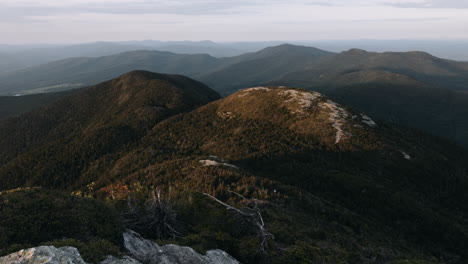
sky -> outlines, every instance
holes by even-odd
[[[56,43],[78,43],[98,41],[118,41],[151,39],[158,40],[211,40],[220,42],[245,41],[294,40],[298,41],[368,39],[468,39],[468,0],[0,0],[0,43],[7,44]]]

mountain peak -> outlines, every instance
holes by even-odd
[[[136,81],[147,81],[156,80],[173,82],[185,80],[189,80],[189,78],[182,75],[172,74],[164,74],[158,73],[142,70],[135,70],[124,74],[114,79],[114,81],[124,82],[131,82],[128,84],[131,84]]]
[[[343,53],[354,54],[368,54],[369,52],[365,50],[356,48],[352,48],[354,49],[349,49],[348,51],[344,51]]]
[[[322,55],[329,54],[333,54],[330,52],[326,51],[312,47],[306,46],[297,45],[286,43],[284,44],[278,45],[276,46],[268,47],[260,51],[259,52],[259,53],[266,52],[274,53],[293,52],[299,52],[305,54]]]
[[[345,107],[317,92],[282,86],[277,87],[254,87],[245,89],[234,94],[222,100],[219,106],[218,115],[225,118],[247,118],[269,120],[281,125],[284,125],[291,129],[304,134],[319,135],[327,142],[337,144],[352,138],[353,135],[370,133],[377,125],[371,118],[364,114],[353,111]]]
[[[195,101],[202,101],[196,105],[205,103],[219,98],[218,94],[205,85],[182,75],[170,74],[163,74],[141,70],[135,70],[122,75],[112,80],[110,80],[107,86],[117,92],[122,93],[124,90],[127,97],[138,95],[142,100],[147,101],[162,100],[170,94],[174,95],[179,94],[176,96],[170,96],[171,98],[168,103],[177,98],[191,98]],[[106,84],[105,82],[98,87]],[[131,93],[127,92],[131,90]]]
[[[125,73],[117,78],[135,77],[143,77],[149,79],[153,79],[162,77],[165,74],[161,74],[153,72],[142,70],[136,70]]]
[[[202,105],[220,98],[218,94],[202,83],[183,76],[161,74],[144,71],[132,71],[117,78],[83,89],[52,104],[1,124],[0,129],[0,149],[13,150],[0,153],[0,164],[5,163],[40,145],[46,153],[51,149],[63,155],[63,162],[68,162],[67,158],[79,153],[83,148],[92,149],[96,156],[86,156],[86,162],[93,162],[95,157],[119,151],[144,136],[151,128],[164,119],[177,114],[190,111]],[[64,169],[57,177],[66,177],[62,175],[72,175],[78,178],[81,171],[75,168],[71,171]],[[19,146],[12,138],[29,138]],[[0,185],[0,189],[5,188],[10,182],[5,181]],[[51,160],[44,168],[56,166]],[[26,136],[34,127],[34,137]],[[55,142],[52,144],[42,145],[46,142]],[[17,178],[18,183],[25,179]]]
[[[352,56],[370,56],[379,57],[383,59],[391,60],[393,58],[398,58],[402,60],[412,60],[416,59],[423,60],[432,60],[437,59],[437,58],[430,54],[426,52],[419,51],[397,52],[372,52],[360,49],[355,48],[347,51],[340,53],[345,55]]]

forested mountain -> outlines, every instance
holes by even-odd
[[[468,90],[466,83],[468,79],[468,63],[440,59],[423,52],[395,52],[377,53],[354,49],[337,54],[313,48],[286,44],[278,46],[267,48],[260,51],[227,58],[216,58],[206,55],[175,54],[166,52],[150,51],[133,51],[110,56],[95,58],[72,58],[22,70],[0,74],[0,92],[5,93],[31,93],[49,89],[69,89],[73,87],[90,85],[115,77],[128,71],[137,69],[171,73],[185,74],[203,81],[225,95],[233,92],[242,87],[273,82],[278,83],[285,82],[305,87],[368,82],[379,72],[385,72],[398,74],[407,79],[412,79],[432,85],[455,90]],[[387,81],[393,81],[390,77]]]
[[[0,143],[2,151],[0,155],[0,164],[4,165],[7,170],[10,165],[14,167],[27,159],[17,158],[22,155],[32,155],[40,160],[39,156],[54,154],[55,158],[51,156],[47,163],[54,164],[59,167],[53,169],[47,167],[45,163],[42,172],[56,178],[49,178],[51,184],[62,182],[74,174],[79,176],[80,170],[76,166],[83,169],[84,164],[88,164],[94,160],[117,151],[142,137],[156,123],[170,116],[193,108],[219,98],[218,94],[202,84],[182,76],[172,75],[161,75],[148,72],[137,71],[123,75],[118,78],[86,89],[28,114],[1,122]],[[12,172],[21,173],[16,169],[10,172],[0,173],[5,181],[2,189],[8,186],[7,182],[21,182],[34,180],[27,167],[23,167],[25,175],[18,177],[12,177]],[[62,179],[60,175],[69,175]]]
[[[21,70],[9,73],[0,74],[1,91],[4,93],[16,94],[14,93],[32,93],[62,90],[78,87],[93,85],[100,82],[114,78],[129,71],[136,70],[149,70],[167,73],[176,73],[190,75],[194,75],[210,71],[219,66],[221,62],[217,59],[208,55],[183,55],[166,52],[152,51],[133,51],[110,56],[94,58],[75,58],[67,59]]]
[[[436,135],[444,137],[467,146],[468,142],[468,123],[464,117],[468,112],[466,105],[468,101],[467,90],[468,76],[466,68],[468,64],[436,58],[428,54],[419,52],[401,53],[372,53],[359,50],[351,50],[329,58],[325,61],[305,71],[292,73],[270,84],[298,86],[322,92],[341,102],[352,106],[377,118],[420,129]]]
[[[71,58],[21,70],[0,74],[0,93],[7,94],[25,94],[63,90],[91,85],[113,78],[132,70],[143,70],[182,74],[205,80],[212,78],[226,84],[226,88],[234,77],[239,77],[238,73],[228,69],[230,65],[239,65],[233,67],[240,69],[245,67],[250,70],[254,67],[254,71],[243,77],[240,71],[242,79],[237,82],[246,83],[269,81],[273,77],[277,77],[295,70],[299,70],[321,57],[331,54],[327,52],[311,48],[283,45],[270,48],[254,53],[250,53],[234,57],[222,58],[217,58],[204,54],[177,54],[168,52],[152,51],[132,51],[109,56],[94,58]],[[272,65],[261,72],[255,72],[265,65]],[[219,69],[227,68],[228,74],[218,73]],[[212,72],[214,77],[201,77],[210,76]]]
[[[78,89],[73,89],[75,90],[70,90],[61,92],[36,94],[21,96],[0,96],[0,121],[7,118],[17,116],[24,113],[34,110],[40,107],[54,102],[69,94],[71,94],[78,91]]]
[[[171,200],[178,219],[176,227],[181,236],[168,242],[191,246],[202,251],[212,247],[223,249],[244,263],[299,263],[310,260],[321,263],[466,263],[468,240],[468,198],[467,151],[444,140],[415,131],[374,120],[365,114],[341,105],[321,94],[306,90],[283,87],[257,87],[245,89],[217,101],[219,95],[202,84],[184,77],[137,71],[72,94],[48,106],[0,123],[0,190],[37,186],[62,190],[86,197],[111,201],[117,206],[122,206],[128,198],[141,199],[153,190],[159,190]],[[239,218],[203,192],[238,207],[253,206],[246,201],[253,201],[263,216],[265,230],[257,228],[251,218]]]
[[[420,52],[406,52],[402,53],[394,52],[376,53],[355,49],[340,53],[319,64],[304,70],[296,72],[284,77],[283,79],[311,85],[319,85],[324,84],[328,85],[341,84],[344,82],[340,79],[349,74],[353,74],[368,71],[372,72],[381,71],[398,74],[406,78],[414,79],[419,81],[449,89],[467,91],[468,87],[465,82],[468,80],[468,63],[447,60],[438,58],[426,53]]]
[[[309,47],[296,46],[287,44],[278,46],[270,47],[254,53],[250,53],[239,56],[236,58],[231,58],[231,65],[225,66],[220,69],[210,73],[202,75],[198,78],[220,92],[225,95],[237,91],[238,89],[267,82],[278,79],[293,72],[300,71],[309,67],[328,57],[333,55],[333,53]]]
[[[160,46],[155,47],[154,49],[160,51],[164,51],[181,54],[207,54],[216,57],[226,57],[237,56],[245,53],[245,51],[236,49],[234,48],[226,47],[223,45],[216,44],[210,45],[194,45],[191,43],[178,43],[172,44],[168,43],[168,44]]]
[[[153,51],[137,51],[96,58],[73,58],[14,72],[0,74],[0,89],[3,93],[14,94],[23,94],[65,90],[75,87],[87,86],[116,77],[128,71],[138,69],[168,73],[177,73],[184,74],[202,81],[223,95],[227,95],[245,87],[264,84],[293,86],[319,91],[380,119],[420,129],[433,134],[444,137],[466,146],[468,142],[468,122],[465,117],[466,111],[468,72],[468,63],[440,59],[423,52],[393,52],[377,53],[354,49],[336,54],[312,48],[285,44],[264,49],[260,51],[227,58],[217,58],[206,55],[187,55]],[[13,109],[8,111],[15,115],[15,110],[23,107],[10,104]],[[201,43],[196,47],[213,46],[209,43]],[[14,99],[7,99],[12,102],[21,101]]]
[[[227,57],[240,55],[249,51],[257,51],[274,43],[235,43],[227,44],[204,41],[195,42],[191,41],[129,41],[127,42],[98,42],[68,45],[49,45],[45,44],[41,45],[0,45],[0,72],[7,72],[26,68],[64,59],[80,57],[101,57],[131,51],[151,50],[164,51],[182,54],[208,54],[215,57]]]
[[[141,45],[130,45],[107,42],[97,42],[95,43],[91,43],[72,45],[67,45],[63,46],[57,45],[45,45],[34,47],[21,47],[11,46],[3,48],[4,56],[0,55],[0,72],[7,72],[43,64],[58,60],[75,57],[98,57],[121,53],[126,51],[143,50],[150,50],[151,48]],[[4,60],[6,55],[8,60]]]
[[[318,87],[314,89],[319,90],[340,102],[344,103],[369,114],[378,119],[387,121],[419,129],[426,132],[443,137],[468,147],[468,123],[466,117],[468,114],[468,93],[463,91],[454,91],[425,84],[416,85],[385,82],[364,83],[352,83],[332,88],[328,87],[322,89]]]

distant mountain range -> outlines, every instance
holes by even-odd
[[[108,42],[100,42],[64,45],[55,44],[5,45],[0,43],[0,72],[9,71],[20,69],[72,57],[95,57],[111,55],[127,51],[146,50],[154,50],[185,54],[207,54],[216,57],[227,57],[240,55],[249,52],[255,52],[267,47],[280,45],[286,43],[285,41],[241,42],[184,41],[165,41],[146,40],[142,41]],[[340,52],[355,48],[378,52],[393,51],[403,52],[420,50],[430,53],[442,58],[464,61],[468,61],[468,41],[457,40],[342,40],[324,41],[298,41],[288,42],[293,44],[318,48],[335,52]]]
[[[100,42],[70,45],[0,45],[0,72],[8,72],[64,59],[76,57],[102,57],[129,51],[153,50],[164,51],[183,54],[207,54],[217,57],[223,57],[236,56],[251,51],[256,51],[274,44],[269,42],[265,43],[262,42],[249,44],[222,44],[209,41],[191,42],[193,41],[169,41],[165,42],[159,41],[130,41],[128,42]]]
[[[268,85],[301,87],[322,92],[337,100],[380,119],[420,129],[449,139],[468,146],[468,122],[465,117],[467,113],[468,89],[468,63],[441,59],[422,52],[392,52],[378,53],[355,49],[339,53],[334,53],[308,47],[285,44],[233,57],[218,58],[204,54],[179,54],[157,51],[132,51],[103,57],[89,58],[72,58],[11,72],[0,74],[0,90],[5,94],[25,94],[67,90],[71,88],[83,87],[114,78],[121,74],[136,69],[167,73],[183,74],[202,81],[223,95],[228,95],[245,87],[261,85]],[[16,110],[8,110],[3,116],[17,115]],[[24,105],[24,101],[12,97],[9,102],[17,102]],[[31,107],[13,106],[13,109],[31,109]],[[203,46],[215,45],[208,42],[198,45]]]
[[[3,55],[0,53],[0,72],[9,72],[17,69],[21,69],[67,58],[76,57],[96,57],[110,55],[128,51],[150,49],[144,46],[134,45],[125,45],[103,42],[98,42],[98,43],[64,46],[53,46],[25,47],[21,48],[19,47],[13,48],[8,47],[3,49]],[[7,56],[8,60],[3,60]]]
[[[279,80],[270,83],[280,85],[299,86],[320,91],[340,101],[370,114],[376,118],[418,128],[431,133],[442,136],[468,146],[468,125],[464,118],[468,112],[466,105],[468,101],[468,64],[440,59],[425,53],[418,52],[402,53],[375,53],[358,50],[351,50],[339,54],[315,65],[304,71],[291,73]]]
[[[132,51],[109,56],[93,58],[88,57],[84,58],[71,58],[12,72],[0,74],[1,89],[5,92],[11,93],[32,93],[63,90],[79,87],[87,86],[114,78],[126,72],[137,69],[150,70],[167,73],[176,73],[190,75],[196,75],[210,71],[219,67],[221,60],[205,54],[187,55],[156,51]]]
[[[137,69],[161,72],[185,74],[205,82],[223,94],[230,94],[240,87],[278,81],[305,86],[313,86],[341,84],[353,81],[359,83],[366,81],[364,76],[352,76],[363,71],[383,71],[400,74],[412,79],[425,83],[455,90],[468,90],[466,85],[468,78],[468,63],[440,59],[426,53],[418,52],[399,53],[395,52],[377,53],[354,49],[337,54],[313,48],[286,44],[264,49],[260,51],[227,58],[216,58],[208,55],[194,54],[178,54],[156,51],[132,51],[103,57],[89,58],[71,58],[21,70],[0,74],[0,92],[5,93],[34,93],[40,91],[57,90],[90,85],[115,77],[128,71]]]
[[[322,85],[347,84],[356,78],[355,74],[364,71],[382,71],[399,74],[412,79],[434,85],[455,90],[468,90],[466,83],[468,79],[468,63],[446,60],[435,57],[427,53],[419,52],[408,52],[404,53],[392,52],[378,53],[355,49],[340,53],[329,59],[302,71],[293,73],[283,78],[285,80],[291,80],[316,85]],[[355,82],[360,82],[373,81],[372,76],[366,81],[366,77],[361,75]],[[387,81],[394,81],[387,76]],[[336,78],[343,79],[341,81]]]
[[[233,57],[217,58],[204,54],[179,54],[157,51],[132,51],[103,57],[91,58],[72,58],[58,61],[21,70],[0,74],[0,92],[12,94],[18,93],[23,94],[62,90],[86,86],[110,79],[132,70],[144,70],[168,73],[176,73],[191,76],[213,85],[215,89],[221,91],[225,94],[245,85],[256,84],[275,80],[291,72],[302,70],[307,66],[316,62],[320,57],[332,55],[332,53],[312,48],[289,45],[284,45],[267,48],[254,53],[249,53]],[[247,76],[243,76],[245,72],[237,72],[240,71],[249,71]],[[240,78],[234,74],[240,74],[244,78]],[[234,83],[231,83],[232,79],[236,79]],[[262,68],[266,66],[270,68]]]
[[[387,40],[379,40],[366,39],[362,40],[328,40],[316,41],[300,42],[301,45],[311,46],[335,52],[340,52],[355,48],[376,52],[385,52],[392,51],[399,52],[422,51],[429,53],[441,58],[463,61],[468,61],[468,40],[446,40],[442,39],[436,40]]]

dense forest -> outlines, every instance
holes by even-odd
[[[182,76],[135,71],[115,79],[82,90],[32,112],[0,122],[0,256],[28,246],[71,244],[83,250],[88,261],[95,262],[107,254],[123,254],[119,237],[124,228],[131,228],[162,244],[173,243],[192,247],[200,252],[215,248],[223,249],[243,263],[466,263],[468,243],[468,164],[468,150],[444,139],[372,118],[363,113],[337,103],[324,95],[307,90],[283,87],[256,87],[242,90],[222,99],[218,94],[201,83]]]

